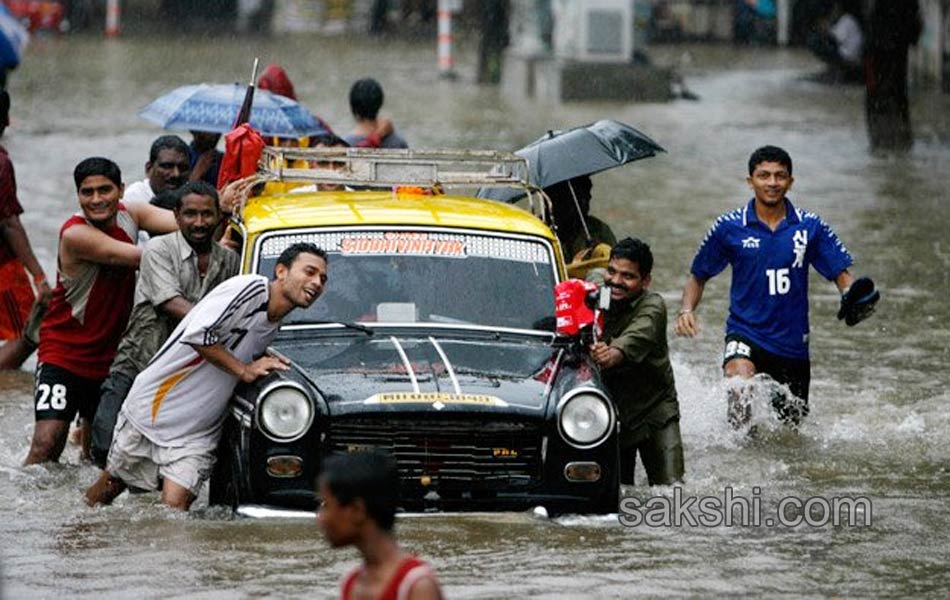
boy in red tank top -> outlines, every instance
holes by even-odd
[[[338,548],[354,545],[363,556],[363,563],[344,577],[341,584],[341,599],[346,600],[441,600],[442,594],[436,575],[429,565],[401,549],[393,535],[399,479],[395,466],[387,456],[374,453],[356,453],[329,457],[319,478],[317,488],[321,502],[316,521],[331,546]]]
[[[173,212],[145,203],[126,207],[121,201],[124,190],[119,167],[112,160],[92,156],[80,162],[73,171],[80,211],[67,219],[60,230],[57,264],[57,279],[49,306],[41,324],[34,392],[35,426],[29,452],[25,461],[27,465],[58,460],[65,446],[70,423],[77,414],[90,423],[98,406],[100,386],[105,378],[132,308],[136,272],[142,251],[135,243],[140,228],[154,234],[175,231],[177,227]],[[83,455],[88,458],[88,444],[84,444]]]

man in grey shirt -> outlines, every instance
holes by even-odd
[[[219,284],[237,274],[240,260],[236,253],[214,242],[213,235],[222,217],[217,191],[204,181],[186,183],[176,193],[174,214],[180,231],[151,239],[143,252],[135,294],[135,304],[108,377],[102,385],[99,405],[92,428],[91,455],[97,465],[104,467],[118,413],[136,377],[146,366],[180,321],[198,301]]]

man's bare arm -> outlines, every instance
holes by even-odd
[[[694,310],[698,307],[704,291],[705,281],[698,279],[691,273],[684,288],[681,303],[681,308],[676,318],[674,330],[676,334],[680,336],[693,337],[699,332],[699,329]]]
[[[136,203],[126,207],[137,223],[139,228],[144,230],[154,235],[158,235],[171,232],[178,229],[177,221],[175,219],[173,211],[161,208],[148,203]]]
[[[274,356],[266,355],[250,363],[245,363],[236,357],[222,344],[218,344],[207,346],[192,344],[192,346],[201,357],[219,369],[236,376],[244,383],[250,383],[277,370],[289,370],[288,364],[283,360]]]
[[[27,270],[33,277],[41,302],[48,302],[51,295],[51,289],[44,272],[34,254],[26,232],[18,216],[14,215],[0,221],[0,238],[4,239],[12,250],[14,254],[23,264]]]
[[[117,240],[90,225],[80,224],[68,228],[63,234],[61,246],[66,253],[65,257],[61,254],[65,266],[78,261],[84,261],[116,266],[138,267],[143,251],[134,244]]]
[[[410,588],[409,600],[442,600],[443,597],[440,589],[433,577],[427,576],[423,576]]]
[[[159,309],[176,319],[179,320],[183,319],[192,308],[195,305],[181,296],[176,296],[164,302],[157,307]]]

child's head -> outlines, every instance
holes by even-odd
[[[383,531],[392,532],[395,517],[399,480],[398,473],[392,459],[382,453],[366,453],[332,455],[325,460],[322,473],[318,478],[317,490],[321,500],[321,506],[317,516],[318,523],[330,544],[335,547],[347,546],[358,540],[364,527],[371,524]]]

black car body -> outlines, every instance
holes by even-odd
[[[292,361],[292,369],[237,388],[225,426],[211,488],[211,502],[313,510],[317,502],[313,487],[323,459],[331,453],[382,450],[394,456],[401,477],[400,504],[407,511],[520,510],[540,505],[555,513],[605,513],[617,510],[619,486],[617,416],[596,369],[580,345],[553,333],[553,287],[565,274],[554,235],[543,223],[520,209],[476,199],[348,192],[301,215],[298,199],[269,198],[258,220],[245,210],[245,271],[271,274],[276,255],[291,242],[309,240],[329,251],[327,292],[310,309],[292,312],[271,347]],[[283,210],[296,216],[292,223],[273,218]],[[359,215],[358,219],[340,223],[340,214]],[[482,215],[492,211],[500,218],[486,220]]]

